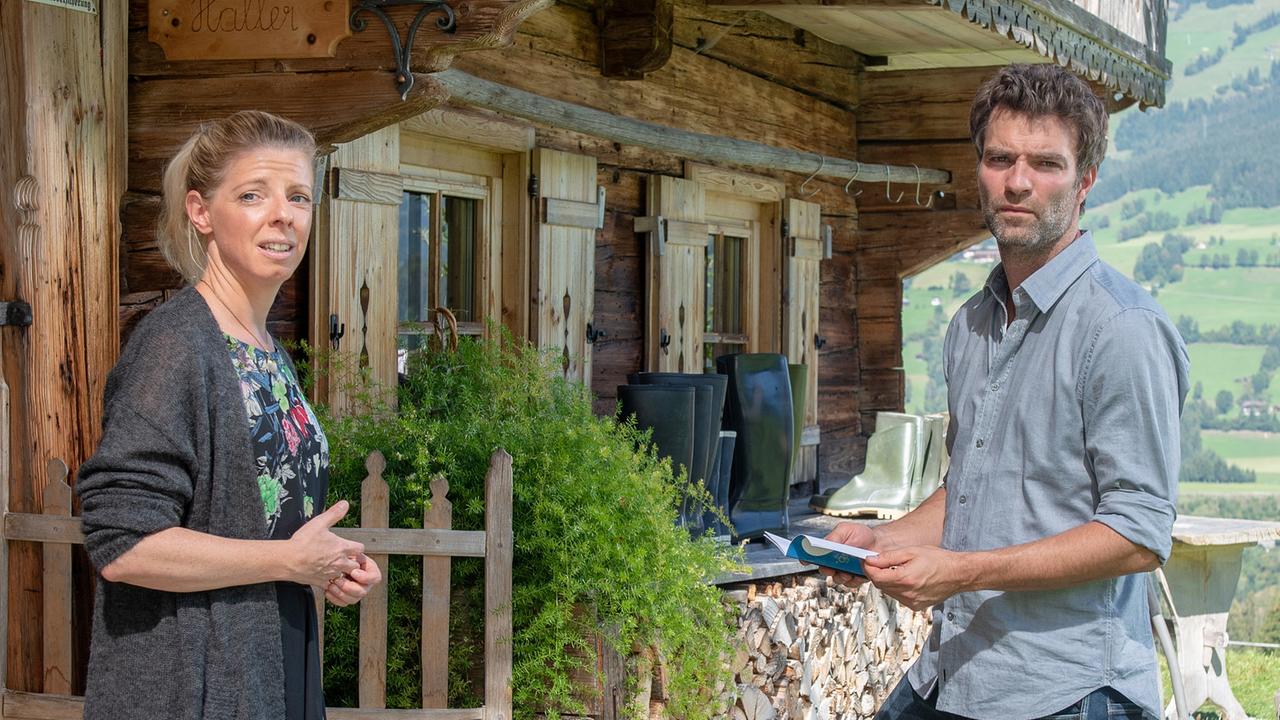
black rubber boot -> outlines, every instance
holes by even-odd
[[[678,474],[682,467],[689,471],[693,466],[695,404],[696,388],[691,386],[623,385],[617,388],[621,406],[620,417],[623,421],[629,416],[635,415],[637,426],[642,430],[651,429],[653,442],[659,456],[671,458],[674,471]]]
[[[791,462],[794,423],[790,381],[786,358],[779,353],[725,355],[717,358],[717,368],[729,377],[729,390],[726,397],[726,415],[728,428],[737,432],[732,478],[729,494],[730,518],[736,540],[760,537],[765,531],[785,532],[787,495]]]

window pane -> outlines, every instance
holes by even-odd
[[[439,285],[437,295],[441,304],[452,310],[457,320],[467,322],[478,321],[475,298],[476,254],[477,236],[479,227],[478,216],[481,204],[477,199],[442,196]]]
[[[428,283],[432,201],[432,195],[404,191],[400,208],[399,241],[397,272],[398,297],[397,320],[402,323],[409,322],[419,322],[427,319],[430,308]],[[397,338],[397,347],[403,349],[417,349],[421,347],[421,337],[415,332],[403,327]]]
[[[744,331],[742,312],[743,302],[743,256],[745,238],[717,234],[709,236],[706,252],[706,283],[705,296],[706,314],[704,330],[709,333],[741,336]],[[727,343],[708,343],[704,344],[704,365],[706,369],[714,369],[714,358],[720,355],[744,351],[744,347],[741,342]]]

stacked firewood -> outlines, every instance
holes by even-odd
[[[726,599],[739,606],[737,651],[732,663],[737,687],[729,689],[733,720],[860,720],[871,717],[921,651],[930,631],[930,612],[913,612],[867,584],[855,589],[829,583],[823,576],[811,575],[759,586],[751,585],[726,592]]]

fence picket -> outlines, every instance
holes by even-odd
[[[370,554],[369,556],[383,571],[384,581],[373,587],[360,603],[358,694],[361,708],[385,708],[387,640],[387,588],[390,581],[387,554]],[[386,465],[383,454],[375,450],[367,459],[365,465],[369,474],[363,482],[361,492],[361,527],[366,528],[387,528],[389,524],[389,488],[382,475]]]
[[[389,530],[389,487],[382,477],[386,459],[376,450],[365,460],[368,474],[361,487],[361,528],[352,534],[371,540],[376,547],[423,557],[423,629],[424,707],[420,710],[385,710],[387,639],[387,581],[378,585],[361,601],[359,639],[359,708],[327,708],[327,715],[335,720],[392,720],[396,718],[427,720],[511,720],[511,664],[512,474],[511,457],[503,450],[494,451],[486,478],[486,530],[482,532],[453,531],[447,480],[438,477],[431,482],[433,507],[424,513],[424,530]],[[71,516],[71,497],[66,465],[57,459],[49,464],[43,515],[7,512],[7,486],[0,489],[0,576],[4,575],[9,540],[41,543],[44,551],[44,626],[45,686],[43,694],[18,692],[3,688],[4,675],[0,671],[0,720],[78,720],[82,715],[84,698],[70,695],[71,661],[71,545],[84,542],[79,519]],[[485,706],[480,708],[447,708],[448,605],[450,596],[450,557],[439,552],[485,557]],[[0,592],[0,669],[7,649],[4,594]],[[4,386],[0,383],[0,430],[7,419]],[[387,552],[369,555],[389,574]],[[324,596],[316,600],[323,626]],[[0,436],[0,460],[6,448],[4,432]]]
[[[424,556],[422,562],[422,624],[421,647],[422,673],[422,708],[447,708],[448,695],[449,611],[450,596],[451,558],[447,556]],[[430,506],[424,510],[423,529],[452,530],[452,505],[448,498],[449,484],[445,478],[438,476],[432,479]]]
[[[43,550],[43,689],[45,693],[66,694],[71,693],[72,663],[72,598],[71,545],[67,543],[44,543]],[[68,468],[62,460],[56,458],[49,461],[47,468],[47,482],[43,495],[43,514],[47,516],[71,517],[71,490],[67,482]]]
[[[499,448],[491,456],[486,482],[485,640],[485,720],[510,720],[512,701],[511,677],[512,673],[512,604],[511,570],[513,559],[512,500],[512,456]]]

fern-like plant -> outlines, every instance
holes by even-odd
[[[625,656],[635,648],[652,648],[665,663],[671,717],[708,718],[721,714],[717,689],[732,681],[727,665],[733,621],[710,578],[737,567],[737,555],[707,537],[693,537],[674,524],[684,476],[674,477],[669,462],[659,460],[636,427],[593,415],[590,392],[558,377],[552,359],[500,332],[500,340],[464,340],[456,351],[427,351],[413,356],[394,409],[375,392],[364,393],[343,417],[322,419],[331,445],[330,503],[344,497],[356,506],[347,517],[356,519],[365,457],[375,448],[386,455],[392,527],[420,527],[432,476],[448,478],[456,529],[483,529],[484,478],[491,452],[501,446],[514,458],[513,695],[516,718],[584,712],[582,701],[592,689],[576,686],[571,678],[595,668],[595,638],[602,636]],[[483,695],[483,571],[478,559],[453,560],[450,642],[450,706],[475,707]],[[389,570],[388,706],[416,707],[420,700],[420,566],[415,558],[393,556]],[[328,608],[326,620],[325,694],[330,705],[356,705],[357,608]],[[639,718],[645,709],[630,709]]]

